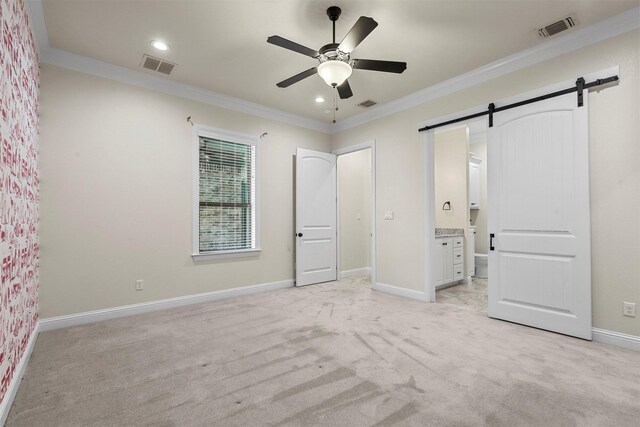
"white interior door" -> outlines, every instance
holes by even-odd
[[[577,107],[577,94],[569,94],[498,113],[494,117],[494,126],[488,131],[488,195],[490,208],[488,214],[489,231],[493,248],[489,250],[489,316],[591,340],[591,298],[588,124],[587,96],[584,96],[584,107]]]
[[[336,155],[298,148],[296,161],[296,285],[301,286],[328,281],[337,280],[337,236],[336,232],[337,210],[336,185]]]

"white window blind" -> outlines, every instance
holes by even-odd
[[[252,249],[256,249],[256,185],[255,168],[256,146],[221,140],[200,136],[199,142],[199,253]]]

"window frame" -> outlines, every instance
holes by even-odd
[[[192,140],[192,169],[193,173],[192,182],[192,260],[201,261],[258,256],[261,252],[260,235],[260,180],[259,165],[260,151],[257,138],[249,135],[202,125],[196,123],[193,127]],[[199,227],[200,221],[200,174],[199,167],[200,141],[201,137],[239,144],[249,145],[255,147],[255,231],[255,248],[247,249],[238,249],[204,252],[200,252],[200,231]]]

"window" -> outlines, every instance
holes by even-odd
[[[257,193],[256,170],[257,147],[255,138],[220,130],[196,126],[194,136],[194,165],[195,169],[194,202],[194,236],[193,253],[194,259],[207,259],[253,255],[259,252],[257,226]]]

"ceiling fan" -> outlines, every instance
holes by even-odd
[[[320,62],[319,66],[311,68],[278,83],[278,87],[285,88],[317,73],[328,85],[336,88],[341,99],[350,98],[353,94],[348,81],[353,69],[359,69],[395,73],[402,73],[406,68],[406,62],[363,59],[351,59],[351,53],[379,24],[371,17],[361,16],[339,44],[335,40],[335,24],[341,13],[341,9],[336,6],[328,7],[326,14],[333,23],[333,43],[324,45],[317,51],[276,35],[267,38],[267,42],[299,53],[316,59]]]

